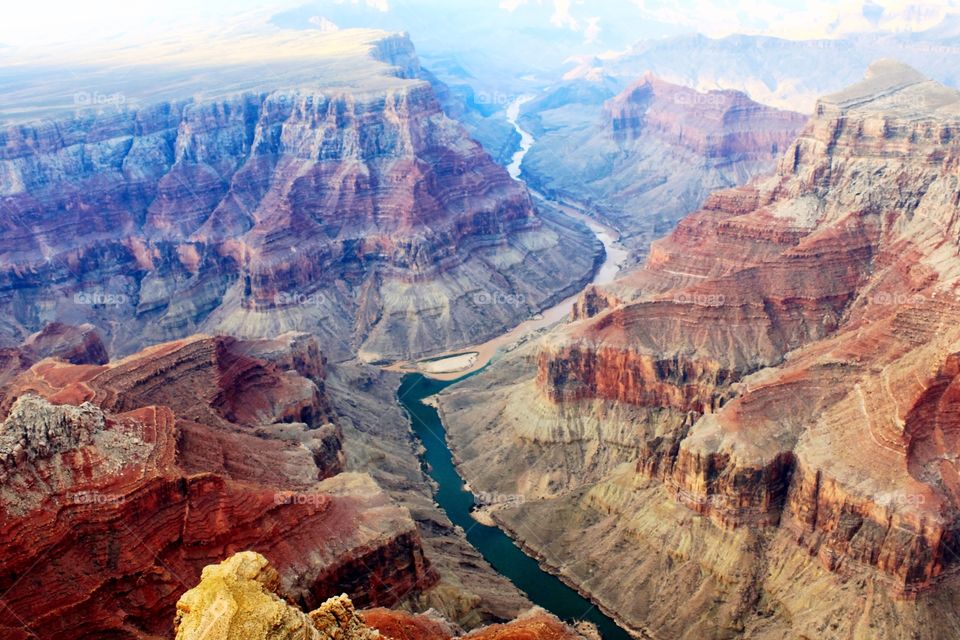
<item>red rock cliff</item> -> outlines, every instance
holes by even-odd
[[[332,596],[346,591],[361,605],[391,605],[437,580],[423,556],[418,529],[406,509],[396,506],[367,476],[343,472],[342,437],[323,390],[324,362],[313,337],[296,334],[269,341],[240,341],[230,338],[197,338],[159,345],[119,361],[100,365],[43,360],[12,381],[2,407],[7,419],[0,426],[0,506],[3,516],[0,549],[0,586],[5,594],[0,620],[8,638],[170,637],[175,601],[198,579],[202,568],[244,548],[260,551],[276,565],[284,591],[310,609]]]
[[[680,501],[724,527],[778,526],[835,572],[872,566],[898,594],[929,588],[959,565],[951,551],[958,533],[955,407],[957,287],[960,283],[956,174],[959,161],[960,96],[893,62],[875,64],[863,83],[821,101],[812,120],[780,162],[776,174],[744,188],[718,193],[652,248],[644,269],[597,292],[577,307],[573,323],[550,336],[539,353],[537,381],[543,398],[557,404],[600,398],[641,407],[639,429],[668,424],[669,430],[650,431],[637,465],[639,473],[662,480]],[[633,122],[624,110],[620,120],[625,136]],[[695,145],[710,142],[691,131]],[[674,416],[664,424],[662,411]]]
[[[702,93],[690,88],[667,82],[648,72],[644,77],[605,104],[605,112],[614,135],[625,140],[635,139],[647,133],[659,138],[666,144],[681,146],[703,157],[725,159],[731,162],[772,158],[792,142],[796,131],[803,127],[806,117],[799,113],[777,109],[755,102],[742,92],[729,90]]]

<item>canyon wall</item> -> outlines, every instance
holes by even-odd
[[[751,178],[769,171],[801,130],[806,116],[762,105],[735,91],[700,92],[665,81],[649,73],[600,104],[605,86],[582,88],[583,82],[565,84],[524,106],[523,124],[534,132],[536,141],[523,163],[523,177],[535,188],[547,194],[583,203],[592,213],[622,231],[625,243],[634,251],[634,260],[644,257],[651,241],[669,231],[681,217],[699,208],[708,194],[718,189],[746,183]]]
[[[780,160],[775,173],[739,188],[714,194],[667,237],[653,244],[644,268],[584,293],[569,322],[497,362],[487,371],[441,394],[441,408],[465,475],[475,489],[524,495],[519,505],[496,511],[495,517],[550,565],[615,611],[624,622],[657,637],[809,637],[838,638],[951,637],[958,630],[955,550],[958,532],[954,391],[960,335],[954,325],[960,270],[958,195],[960,96],[896,62],[874,64],[863,82],[820,100],[815,115]]]
[[[12,346],[51,321],[94,324],[113,353],[124,354],[155,343],[202,332],[266,338],[294,329],[319,335],[331,357],[342,359],[361,352],[366,360],[406,358],[473,343],[493,335],[581,287],[591,276],[602,247],[583,225],[538,213],[524,187],[510,178],[459,125],[445,116],[407,38],[373,31],[333,35],[301,34],[294,43],[275,43],[265,65],[277,67],[276,78],[259,73],[257,83],[229,85],[233,66],[215,77],[199,98],[171,82],[122,109],[50,113],[48,118],[8,121],[0,131],[0,204],[9,223],[0,231],[0,306],[4,314],[0,338]],[[326,44],[333,37],[349,55]],[[515,304],[488,304],[503,296]]]
[[[368,475],[346,471],[342,431],[326,391],[326,362],[313,336],[289,333],[274,340],[242,341],[232,338],[197,337],[159,345],[106,365],[44,358],[13,379],[4,394],[0,430],[0,502],[4,533],[0,550],[0,579],[5,606],[0,616],[8,638],[170,637],[174,605],[207,565],[245,548],[261,552],[275,564],[284,591],[305,607],[314,608],[331,596],[347,592],[360,606],[389,606],[414,599],[439,579],[424,555],[420,531],[409,510],[396,504]]]

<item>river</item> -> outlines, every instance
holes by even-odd
[[[422,461],[428,473],[439,485],[435,498],[453,523],[463,528],[469,541],[495,569],[525,593],[531,601],[570,623],[585,620],[595,624],[605,640],[631,640],[631,636],[587,599],[553,575],[541,568],[536,560],[524,553],[502,529],[481,524],[472,517],[471,512],[475,505],[475,498],[467,489],[456,467],[446,441],[445,429],[436,409],[422,401],[450,385],[452,381],[431,379],[417,373],[404,375],[397,395],[400,402],[410,414],[414,431],[424,445]]]
[[[521,174],[521,167],[522,161],[534,142],[534,136],[519,126],[519,118],[522,105],[532,100],[534,96],[529,96],[525,95],[514,100],[508,107],[506,111],[506,115],[508,120],[520,137],[520,144],[518,150],[512,155],[511,162],[506,168],[512,178],[519,181]]]
[[[499,528],[482,524],[471,515],[476,499],[467,489],[456,467],[446,440],[445,428],[436,409],[423,401],[455,382],[474,374],[486,366],[497,352],[531,332],[558,322],[569,313],[578,295],[574,295],[509,331],[480,345],[416,363],[418,372],[405,375],[398,390],[397,399],[410,415],[414,431],[424,445],[422,462],[427,473],[437,482],[438,488],[435,498],[454,524],[463,528],[469,541],[497,571],[510,580],[535,603],[568,622],[588,621],[596,625],[605,640],[630,640],[631,636],[588,600],[555,576],[542,569],[535,559],[527,555]],[[606,259],[591,282],[607,283],[615,277],[628,254],[619,243],[619,232],[588,217],[569,203],[553,204],[587,224],[603,243],[606,250]],[[518,125],[520,106],[531,98],[524,96],[514,101],[507,110],[508,119],[521,136],[520,147],[508,168],[512,177],[519,179],[521,161],[535,139]]]

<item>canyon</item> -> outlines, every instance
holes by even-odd
[[[5,525],[0,560],[4,638],[171,637],[175,602],[198,580],[202,569],[244,549],[261,552],[275,565],[284,593],[308,610],[343,592],[358,606],[435,610],[459,630],[508,621],[531,608],[523,593],[494,571],[432,499],[434,487],[420,466],[408,418],[393,397],[401,377],[361,362],[451,347],[501,331],[590,282],[604,247],[585,225],[533,199],[444,113],[434,92],[443,88],[422,69],[407,37],[360,30],[342,34],[263,37],[264,68],[251,76],[248,41],[215,42],[236,66],[195,69],[195,49],[150,49],[136,72],[116,71],[129,105],[97,104],[75,110],[46,95],[44,83],[9,93],[0,102],[3,124],[0,166],[4,319],[0,369],[0,504]],[[77,70],[65,82],[106,82]]]
[[[959,636],[960,475],[958,471],[960,312],[960,94],[899,61],[875,61],[861,81],[813,100],[810,91],[844,82],[869,52],[890,46],[926,64],[931,56],[907,37],[835,42],[854,53],[814,82],[788,66],[801,45],[773,39],[678,37],[584,60],[558,83],[532,75],[503,79],[511,95],[476,91],[454,57],[427,71],[406,33],[338,28],[303,8],[273,17],[269,28],[70,53],[68,62],[48,52],[0,74],[0,635],[11,640],[42,638],[444,640],[650,638],[942,638]],[[519,66],[552,74],[555,51]],[[700,65],[694,78],[680,59],[690,50]]]
[[[314,336],[297,332],[262,340],[198,336],[158,345],[121,359],[105,362],[99,348],[85,349],[79,357],[80,345],[102,345],[91,330],[59,325],[30,338],[19,350],[36,358],[39,344],[52,355],[8,372],[0,403],[0,508],[3,512],[3,543],[0,547],[0,585],[5,595],[0,624],[9,638],[172,637],[173,611],[177,599],[200,579],[201,570],[237,552],[252,550],[269,557],[287,597],[310,610],[325,599],[345,592],[360,608],[397,606],[416,611],[434,611],[453,628],[472,629],[515,618],[531,607],[522,593],[490,567],[433,500],[434,488],[420,467],[407,415],[391,400],[400,377],[359,363],[328,363]]]
[[[531,187],[556,199],[580,203],[594,216],[621,231],[621,239],[631,250],[633,264],[642,260],[651,242],[671,230],[682,217],[698,208],[708,194],[718,189],[743,184],[755,176],[769,171],[800,130],[807,118],[801,114],[765,106],[736,91],[699,92],[648,73],[614,96],[613,85],[590,86],[585,82],[565,83],[524,104],[521,122],[536,138],[522,165],[522,175]]]
[[[899,63],[874,63],[863,81],[818,101],[814,115],[779,160],[775,173],[712,195],[668,236],[652,244],[642,269],[582,293],[568,323],[493,362],[487,370],[440,393],[438,405],[464,477],[477,492],[523,496],[491,514],[526,548],[641,634],[658,638],[719,637],[951,637],[957,634],[956,601],[955,404],[952,393],[959,337],[953,325],[959,271],[956,131],[960,125],[960,95]]]
[[[304,330],[321,338],[330,357],[343,361],[359,353],[369,362],[420,356],[486,339],[580,289],[602,257],[602,248],[586,227],[548,209],[538,210],[527,193],[444,113],[407,37],[373,30],[321,34],[312,32],[145,50],[109,81],[71,68],[60,88],[104,86],[97,94],[123,96],[124,102],[74,111],[58,105],[48,85],[21,87],[0,101],[0,205],[7,221],[0,231],[0,311],[0,340],[12,347],[50,321],[94,325],[113,354],[125,355],[155,343],[205,333],[257,338]],[[202,57],[214,46],[225,61],[220,69]],[[487,304],[493,297],[509,297],[515,304]],[[250,58],[265,50],[272,53],[264,60]],[[243,73],[257,63],[257,74]]]
[[[436,584],[438,577],[423,554],[420,533],[408,509],[394,503],[368,475],[345,471],[343,436],[324,390],[325,364],[314,338],[303,334],[289,334],[273,340],[245,342],[230,338],[194,338],[162,344],[109,364],[72,363],[54,359],[44,359],[13,379],[4,392],[0,450],[2,481],[3,540],[0,561],[5,608],[0,614],[7,638],[166,637],[178,597],[199,577],[202,567],[236,550],[256,549],[272,559],[288,594],[311,607],[343,591],[365,605],[390,605]]]

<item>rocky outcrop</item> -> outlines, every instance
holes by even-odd
[[[6,473],[15,472],[17,467],[24,467],[40,457],[46,457],[92,443],[95,434],[104,429],[105,422],[102,410],[88,402],[78,407],[66,406],[54,406],[36,396],[27,395],[19,398],[0,427],[0,460]]]
[[[308,616],[289,604],[280,597],[280,575],[263,556],[252,552],[241,552],[218,564],[204,568],[200,583],[182,596],[178,602],[175,628],[177,640],[211,640],[215,638],[259,638],[275,640],[319,640],[325,638],[336,638],[340,640],[372,640],[379,637],[377,633],[367,628],[357,616],[349,599],[344,596],[331,598]]]
[[[207,564],[218,562],[239,549],[252,549],[271,559],[284,592],[307,608],[316,608],[328,598],[346,592],[362,606],[392,605],[415,597],[438,580],[423,554],[419,531],[408,510],[395,504],[366,474],[342,473],[345,463],[341,431],[324,390],[326,365],[313,337],[295,333],[272,340],[247,341],[218,337],[198,337],[160,345],[107,365],[76,365],[50,358],[36,364],[9,384],[0,436],[4,467],[0,493],[3,528],[0,547],[0,587],[5,593],[1,620],[8,638],[169,637],[175,603]]]
[[[159,345],[127,358],[97,367],[46,361],[36,365],[8,385],[6,406],[25,393],[41,394],[58,403],[92,403],[108,411],[122,412],[153,405],[176,408],[180,462],[186,470],[200,472],[218,471],[243,479],[256,479],[287,484],[294,477],[299,487],[338,473],[344,467],[339,435],[324,388],[324,359],[314,338],[301,334],[291,334],[272,341],[244,341],[223,337],[200,337]]]
[[[415,615],[399,610],[378,608],[361,611],[360,615],[366,625],[378,631],[382,637],[391,638],[398,640],[449,640],[461,634],[461,631],[433,611],[429,611],[425,614]]]
[[[464,637],[473,640],[506,640],[511,639],[534,640],[586,640],[599,637],[595,629],[574,630],[560,622],[557,618],[542,611],[531,612],[507,624],[495,625],[472,632]]]
[[[414,615],[400,611],[379,609],[357,612],[349,598],[343,595],[330,598],[309,614],[304,613],[284,598],[279,575],[262,555],[242,551],[219,564],[205,567],[200,583],[182,596],[178,602],[175,626],[177,640],[231,640],[238,637],[247,640],[377,640],[453,640],[456,636],[478,640],[509,638],[536,640],[582,640],[582,636],[553,617],[541,611],[532,611],[512,623],[484,628],[463,636],[448,622],[432,614]]]
[[[49,357],[63,360],[73,364],[104,364],[110,359],[103,341],[92,325],[71,326],[58,323],[49,323],[40,331],[28,337],[20,350],[25,353],[27,359],[34,362]]]
[[[200,331],[261,338],[297,329],[323,337],[327,352],[338,359],[362,352],[369,361],[415,356],[481,341],[520,321],[589,280],[600,248],[586,227],[538,214],[526,190],[488,157],[461,126],[444,115],[406,37],[365,31],[324,35],[304,32],[290,41],[267,44],[272,56],[266,61],[251,59],[252,46],[218,43],[237,58],[217,82],[227,82],[245,64],[279,66],[273,85],[257,79],[255,89],[238,92],[205,85],[203,100],[176,94],[191,87],[193,67],[180,68],[182,51],[161,53],[143,75],[147,79],[170,57],[163,94],[109,114],[90,111],[9,125],[0,131],[0,203],[12,221],[0,234],[0,306],[7,317],[0,338],[13,345],[51,320],[94,323],[116,355]],[[188,78],[168,88],[178,71]],[[486,304],[504,296],[513,304]]]
[[[743,93],[732,91],[702,92],[667,82],[650,73],[600,105],[574,107],[558,97],[564,94],[564,84],[554,94],[529,104],[524,122],[538,130],[537,139],[523,163],[523,174],[530,184],[546,193],[578,201],[623,232],[624,239],[637,256],[644,256],[651,241],[669,230],[683,216],[697,209],[712,190],[743,184],[751,178],[769,171],[801,130],[806,117],[797,113],[779,110],[753,102]]]
[[[944,637],[960,625],[954,616],[928,613],[957,598],[955,549],[960,517],[956,504],[954,380],[960,337],[951,319],[958,310],[957,128],[960,124],[960,96],[894,62],[878,62],[861,84],[821,100],[813,119],[780,160],[776,173],[749,186],[715,194],[669,236],[653,244],[644,268],[586,294],[571,322],[554,330],[538,345],[518,350],[483,373],[442,395],[440,403],[467,479],[475,489],[540,498],[497,513],[499,519],[552,564],[635,626],[659,637],[721,637],[732,632],[753,637]],[[642,576],[611,566],[599,550],[633,545]],[[828,606],[850,622],[825,629],[805,613]],[[705,610],[718,622],[703,627]],[[578,522],[577,531],[567,532],[564,522]],[[653,597],[668,590],[676,599]]]
[[[413,615],[394,610],[367,610],[359,613],[365,622],[380,633],[382,638],[393,640],[453,640],[457,638],[464,640],[505,640],[510,639],[533,640],[596,640],[599,636],[594,628],[585,625],[582,631],[578,628],[572,628],[541,609],[535,607],[510,622],[486,626],[467,633],[463,633],[451,628],[447,622],[429,614]]]
[[[638,81],[605,104],[606,123],[617,140],[632,141],[645,136],[659,138],[664,144],[680,146],[699,156],[735,162],[775,162],[781,150],[791,143],[806,121],[804,114],[776,109],[753,101],[744,93],[736,91],[718,91],[704,92],[667,82],[648,72]]]

